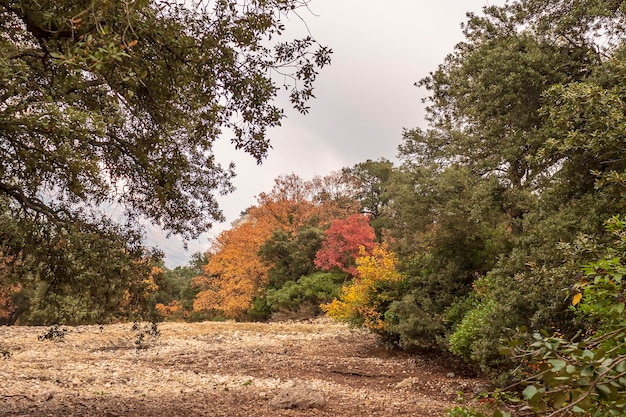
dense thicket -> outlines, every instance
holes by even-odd
[[[483,16],[471,15],[464,27],[465,38],[436,70],[419,83],[429,90],[429,131],[407,130],[399,153],[404,162],[395,183],[393,214],[403,222],[392,226],[403,257],[404,268],[411,276],[407,295],[392,306],[401,343],[426,347],[447,347],[487,370],[502,362],[497,346],[520,325],[555,330],[571,336],[574,331],[567,290],[580,265],[594,258],[592,253],[582,253],[569,263],[563,248],[582,235],[602,236],[603,223],[611,216],[624,211],[623,189],[602,183],[612,173],[624,172],[623,41],[622,10],[612,2],[572,2],[567,13],[559,12],[566,2],[523,1],[502,7],[487,7]]]

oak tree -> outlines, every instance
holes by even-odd
[[[188,238],[207,230],[213,221],[223,219],[213,195],[230,191],[233,166],[221,167],[211,147],[220,136],[229,136],[234,146],[262,161],[270,146],[266,130],[280,124],[284,111],[274,102],[282,80],[291,80],[291,102],[304,113],[318,69],[329,62],[329,49],[318,45],[311,37],[281,41],[286,20],[308,3],[300,0],[268,0],[240,3],[229,1],[187,3],[145,0],[128,3],[106,0],[87,1],[41,2],[29,0],[4,0],[0,2],[0,86],[0,155],[3,164],[0,173],[0,192],[28,212],[41,214],[56,221],[69,221],[76,212],[108,203],[120,204],[131,218],[144,217],[168,230]]]
[[[137,251],[142,231],[139,225],[146,220],[188,240],[208,230],[213,222],[224,219],[214,196],[232,191],[233,164],[222,166],[212,147],[218,139],[231,141],[234,147],[252,155],[260,164],[270,148],[267,129],[280,125],[284,113],[276,98],[283,86],[296,110],[306,112],[318,69],[329,63],[330,49],[318,44],[310,35],[297,40],[286,37],[286,24],[307,9],[308,0],[203,1],[196,2],[145,0],[122,2],[111,0],[72,0],[64,1],[0,0],[0,196],[7,225],[0,239],[1,250],[10,256],[40,257],[22,265],[50,284],[72,282],[53,263],[53,258],[28,242],[44,243],[66,239],[68,232],[77,233],[76,240],[105,241],[113,234],[132,236],[123,252],[136,255],[134,263],[146,256]],[[89,246],[72,246],[72,262],[84,269],[96,258],[100,263],[120,266],[116,243],[109,251],[90,252]],[[124,271],[120,269],[102,277],[101,285]]]

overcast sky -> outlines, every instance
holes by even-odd
[[[271,190],[275,178],[282,174],[294,173],[306,180],[371,159],[385,158],[394,161],[404,128],[427,127],[422,99],[427,93],[413,84],[433,71],[463,38],[460,26],[467,11],[480,12],[485,5],[503,5],[505,0],[311,0],[310,7],[314,15],[303,14],[312,35],[322,44],[333,48],[332,64],[321,71],[315,86],[316,99],[311,101],[309,114],[303,115],[291,110],[281,126],[269,132],[272,146],[267,160],[259,167],[249,155],[235,151],[227,140],[220,141],[215,149],[219,159],[226,164],[233,160],[236,165],[235,192],[218,200],[228,221],[214,226],[212,233],[190,243],[187,252],[177,238],[166,239],[154,226],[148,229],[148,245],[160,247],[166,254],[166,265],[171,268],[186,264],[194,252],[208,250],[210,238],[226,228],[248,207],[254,204],[259,193]],[[292,19],[293,24],[302,27],[302,23]]]

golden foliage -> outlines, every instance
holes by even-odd
[[[358,274],[351,283],[343,286],[340,298],[329,303],[321,306],[328,315],[334,319],[354,324],[358,324],[374,331],[381,332],[386,330],[383,314],[383,304],[391,301],[389,293],[385,289],[393,286],[403,280],[404,276],[396,270],[397,258],[385,243],[374,247],[371,255],[367,255],[365,248],[361,247],[360,252],[361,256],[356,261]]]
[[[160,303],[156,304],[155,308],[163,318],[173,320],[182,318],[184,315],[183,306],[178,300],[174,300],[167,305]]]
[[[257,255],[260,247],[271,234],[275,223],[268,217],[259,217],[254,213],[236,227],[221,233],[214,242],[209,262],[203,269],[207,278],[203,283],[197,282],[207,288],[198,293],[194,302],[194,311],[202,312],[221,311],[227,318],[241,318],[249,308],[252,301],[261,286],[267,282],[267,267],[263,265]]]

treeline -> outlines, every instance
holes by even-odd
[[[364,253],[371,253],[376,245],[376,231],[370,224],[371,215],[362,214],[357,194],[359,178],[349,170],[306,181],[294,174],[278,177],[271,192],[260,194],[256,205],[249,207],[229,229],[219,234],[203,257],[200,273],[187,284],[194,295],[193,302],[184,305],[184,300],[172,299],[169,304],[160,304],[156,307],[167,318],[262,320],[279,317],[288,318],[306,318],[321,314],[320,305],[331,301],[339,296],[342,284],[349,282],[356,274],[356,259]],[[391,163],[386,162],[369,162],[363,165],[383,165],[391,171]]]

